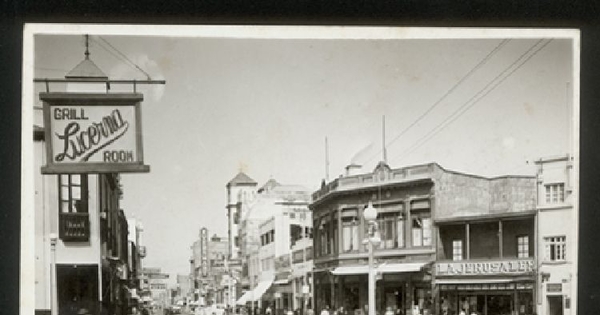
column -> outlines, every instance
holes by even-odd
[[[337,250],[337,255],[342,252],[343,244],[343,233],[342,224],[341,207],[338,206],[337,211],[337,223],[338,229],[337,246],[338,252]]]
[[[405,205],[405,210],[406,208],[405,215],[406,218],[405,223],[405,248],[411,248],[412,246],[412,229],[411,208],[411,198],[407,198],[404,203]]]
[[[469,260],[470,258],[470,227],[469,223],[466,223],[465,226],[465,233],[466,239],[465,243],[466,247],[465,255],[466,260]]]
[[[332,275],[330,275],[330,300],[328,304],[331,310],[333,309],[335,302],[335,282],[336,276]]]
[[[297,287],[298,279],[300,278],[292,278],[291,284],[292,286],[292,300],[290,305],[291,305],[292,310],[295,310],[297,307],[297,303],[296,299],[297,295]]]
[[[499,248],[499,257],[502,258],[503,258],[503,229],[502,220],[499,220],[498,229]]]
[[[341,303],[343,303],[345,300],[345,293],[343,288],[345,287],[345,278],[343,277],[341,277],[338,285],[339,290],[338,293],[339,305],[336,307],[343,306]],[[345,304],[344,306],[346,307]]]

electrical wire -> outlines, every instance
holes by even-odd
[[[128,62],[121,57],[119,56],[111,50],[110,50],[107,48],[100,42],[96,40],[92,37],[88,38],[94,42],[94,43],[98,44],[99,47],[103,49],[111,55],[116,59],[120,61],[124,61],[130,66],[131,66]]]
[[[537,46],[544,40],[542,39],[538,41],[509,66],[466,102],[441,123],[434,127],[431,131],[421,138],[412,146],[401,154],[393,158],[393,160],[397,160],[406,156],[412,153],[423,145],[466,112],[492,91],[526,63],[550,43],[552,39],[549,40],[531,54],[527,56]],[[522,60],[524,60],[505,76],[503,78],[499,79],[502,76]]]
[[[145,71],[130,59],[123,53],[111,44],[105,39],[101,36],[98,36],[98,38],[104,42],[121,56],[122,56],[123,60],[127,61],[130,65],[132,65],[138,70],[142,72],[146,76],[148,80],[151,80],[151,76]]]
[[[402,130],[399,134],[386,144],[386,148],[390,146],[404,134],[418,123],[434,109],[447,97],[451,94],[465,81],[474,73],[480,68],[488,62],[491,58],[495,54],[511,40],[509,39],[504,39],[477,64],[470,70],[458,81],[443,95],[434,103],[422,114],[414,121],[407,127]],[[381,150],[375,154],[365,161],[364,165],[372,160],[381,153]]]

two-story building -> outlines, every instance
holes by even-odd
[[[491,315],[514,314],[533,314],[535,293],[535,246],[536,224],[535,199],[535,176],[509,176],[493,178],[485,178],[477,176],[452,174],[451,176],[442,176],[437,180],[436,207],[434,223],[437,227],[437,257],[434,272],[434,293],[436,311],[441,314],[459,314],[461,310],[468,314],[474,313]]]
[[[367,246],[363,242],[366,238],[368,224],[363,217],[363,212],[370,201],[377,210],[377,224],[381,242],[374,252],[374,259],[377,276],[376,289],[376,308],[380,313],[387,308],[400,309],[406,314],[425,314],[445,309],[450,314],[458,314],[461,301],[468,301],[470,310],[478,310],[484,315],[488,304],[510,304],[509,309],[515,309],[516,295],[522,293],[521,301],[532,301],[533,275],[535,196],[535,177],[513,177],[487,178],[449,171],[434,163],[392,169],[381,161],[372,173],[356,174],[356,165],[349,166],[347,175],[324,184],[313,195],[314,246],[314,267],[315,307],[318,311],[326,306],[337,308],[341,306],[350,311],[366,310],[368,297],[367,276],[369,270]],[[510,292],[510,299],[503,299],[505,292]]]

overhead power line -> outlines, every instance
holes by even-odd
[[[511,64],[489,82],[486,86],[481,89],[472,97],[442,122],[435,127],[428,133],[422,137],[412,146],[410,148],[394,158],[395,161],[412,153],[426,143],[446,127],[452,123],[480,101],[515,72],[519,69],[533,57],[549,44],[553,40],[551,39],[539,47],[531,54],[529,53],[532,51],[543,42],[543,39],[539,40]],[[516,67],[513,66],[520,62]],[[504,77],[501,76],[508,72]]]
[[[424,118],[440,104],[445,99],[451,94],[464,82],[474,73],[480,68],[488,62],[491,58],[494,55],[504,46],[511,40],[509,39],[504,39],[478,63],[471,69],[458,81],[443,95],[434,103],[422,114],[418,118],[405,128],[396,136],[390,141],[386,144],[386,148],[390,146],[397,140],[407,132]],[[370,157],[364,164],[368,163],[381,153],[380,151]]]
[[[121,59],[141,72],[146,76],[148,80],[151,80],[151,76],[144,70],[134,62],[130,59],[127,56],[114,46],[101,36],[98,36],[98,38],[108,45],[111,48],[119,55],[121,56],[120,60]]]

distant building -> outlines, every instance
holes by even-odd
[[[262,186],[255,190],[247,189],[237,204],[238,218],[239,254],[242,264],[241,288],[244,294],[238,294],[237,304],[249,304],[264,308],[268,303],[272,308],[279,307],[291,308],[294,304],[291,269],[291,249],[292,243],[307,235],[303,232],[312,228],[312,224],[308,205],[310,201],[310,190],[303,186],[279,184],[275,179],[270,179]],[[273,237],[274,232],[282,237]]]
[[[227,238],[214,235],[209,237],[209,232],[207,228],[200,228],[199,239],[194,242],[192,246],[192,257],[190,258],[191,266],[191,271],[190,278],[192,279],[191,288],[193,297],[191,299],[200,305],[216,303],[226,303],[230,297],[231,291],[235,292],[234,288],[229,288],[230,283],[222,279],[229,279],[230,275],[236,273],[230,271],[227,262],[230,248]],[[234,267],[241,269],[238,265]],[[230,284],[235,286],[235,282]]]
[[[149,267],[144,267],[140,277],[142,280],[143,285],[142,290],[145,293],[141,296],[141,300],[146,303],[152,303],[164,307],[171,304],[171,292],[168,287],[167,280],[169,275],[161,272],[161,268]],[[150,295],[145,295],[147,291]]]
[[[538,168],[537,174],[538,208],[538,247],[537,251],[539,273],[538,302],[537,314],[563,315],[576,314],[574,309],[577,302],[576,295],[577,256],[576,252],[578,231],[574,229],[576,217],[574,205],[573,157],[568,155],[563,156],[543,158],[535,162]]]
[[[128,264],[130,272],[129,281],[129,287],[132,303],[133,304],[139,304],[141,299],[140,294],[142,286],[141,280],[142,268],[142,259],[146,257],[146,247],[142,243],[143,224],[138,220],[133,218],[131,219],[127,219],[128,228]]]
[[[236,259],[239,255],[239,247],[238,228],[240,217],[243,217],[242,208],[242,204],[248,200],[253,199],[254,195],[256,192],[256,182],[243,172],[240,172],[231,180],[226,184],[227,192],[227,201],[228,231],[228,238],[229,250],[228,254],[230,259]]]
[[[189,275],[177,275],[177,293],[178,299],[185,302],[186,304],[193,300],[191,298],[192,289],[191,282],[192,282]]]

